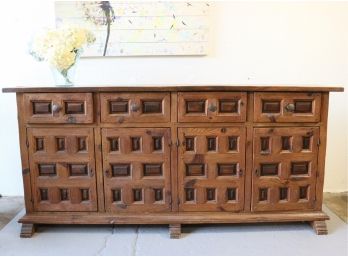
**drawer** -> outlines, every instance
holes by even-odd
[[[178,92],[178,116],[179,122],[242,122],[246,120],[246,108],[247,100],[246,93],[234,92],[203,92],[205,93],[197,92]]]
[[[101,121],[104,122],[118,123],[129,122],[170,122],[170,93],[103,93],[100,95],[101,99]]]
[[[92,93],[47,93],[43,94],[24,94],[24,108],[26,120],[27,123],[72,123],[70,124],[79,123],[93,123],[93,102]]]
[[[254,121],[257,122],[316,122],[320,121],[321,95],[320,93],[255,93],[254,98]]]

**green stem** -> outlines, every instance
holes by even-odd
[[[103,56],[107,55],[106,54],[108,44],[110,33],[110,29],[111,21],[109,15],[107,15],[107,33],[104,49]]]
[[[71,80],[69,79],[68,74],[69,69],[73,67],[76,63],[78,57],[79,59],[79,54],[77,50],[73,50],[77,52],[74,53],[76,53],[74,62],[66,69],[65,69],[60,72],[65,79],[67,84],[71,84],[71,85],[73,84]]]

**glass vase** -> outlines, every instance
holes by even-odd
[[[76,61],[69,69],[65,71],[61,71],[54,67],[51,67],[51,71],[53,76],[54,82],[56,86],[73,86],[75,81],[76,63]]]
[[[66,70],[59,70],[55,67],[51,66],[51,73],[52,71],[54,81],[56,86],[64,86],[68,87],[69,86],[73,86],[75,81],[75,76],[77,64],[80,58],[81,51],[76,51],[76,54],[74,63]]]

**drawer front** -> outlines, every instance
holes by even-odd
[[[105,198],[106,210],[110,212],[166,212],[171,210],[170,163],[170,128],[126,128],[108,129],[104,128],[102,131],[102,144],[103,158]]]
[[[69,128],[29,128],[28,131],[30,171],[34,204],[35,211],[97,211],[97,199],[94,150],[94,146],[93,129],[87,128],[76,128],[73,130]]]
[[[246,93],[230,92],[208,92],[204,93],[196,92],[178,92],[178,116],[179,122],[244,122],[246,119],[246,106],[247,102]]]
[[[178,160],[178,190],[180,202],[179,207],[180,211],[229,211],[234,212],[243,210],[244,206],[245,154],[245,128],[239,127],[228,127],[224,128],[178,128],[178,135],[180,143]]]
[[[101,121],[111,123],[136,122],[170,122],[170,93],[103,93],[100,95],[101,99]]]
[[[78,123],[93,123],[93,102],[92,93],[44,93],[38,94],[25,94],[24,99],[25,115],[27,123],[67,123],[71,124]]]
[[[254,121],[257,122],[320,122],[321,97],[321,93],[255,93],[254,98]]]
[[[254,129],[254,152],[252,184],[253,189],[252,196],[252,211],[276,211],[299,210],[314,209],[316,177],[317,173],[318,143],[319,135],[319,128],[313,127],[306,128],[302,127],[287,127],[285,128],[258,128]]]

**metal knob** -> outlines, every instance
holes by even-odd
[[[58,104],[53,104],[52,107],[52,112],[55,113],[59,112],[61,110],[61,106]]]
[[[131,109],[132,112],[136,112],[140,109],[139,105],[135,104],[132,104],[130,109]]]
[[[214,105],[210,105],[208,108],[209,111],[211,112],[215,112],[217,109],[218,108]]]
[[[294,112],[295,108],[294,104],[287,104],[285,108],[286,111],[290,112]]]

